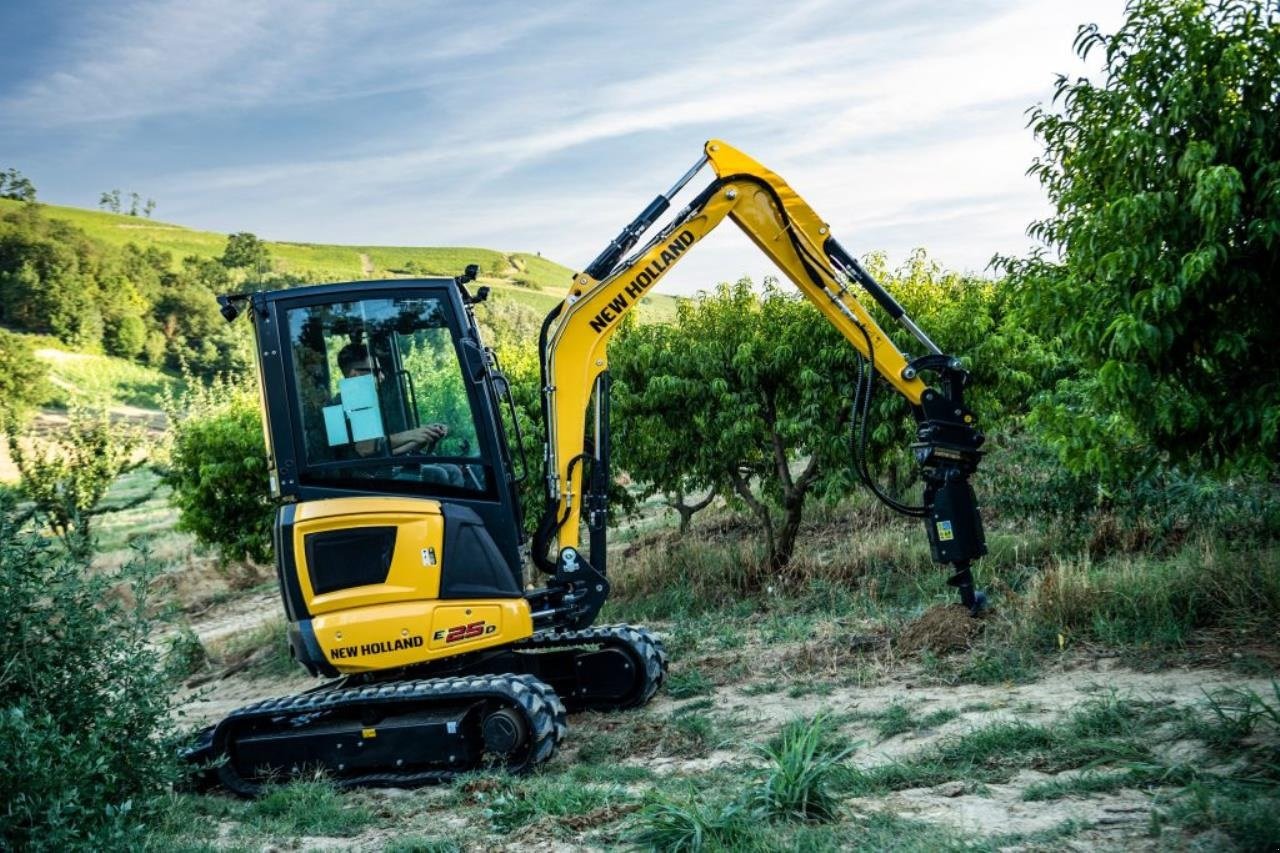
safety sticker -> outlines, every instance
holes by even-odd
[[[947,520],[937,521],[936,525],[939,541],[952,541],[954,538],[951,521]]]

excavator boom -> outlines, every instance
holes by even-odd
[[[925,468],[926,507],[901,509],[927,518],[936,560],[957,564],[956,584],[966,604],[978,607],[967,564],[986,551],[981,526],[967,477],[976,467],[983,438],[961,396],[967,377],[958,360],[946,356],[903,309],[831,235],[831,228],[782,178],[724,141],[710,140],[697,164],[666,193],[659,196],[573,281],[565,301],[546,317],[540,342],[546,429],[546,509],[535,545],[535,557],[546,571],[559,574],[566,552],[572,566],[580,566],[580,524],[585,515],[592,541],[589,565],[603,573],[608,456],[607,417],[608,347],[622,320],[665,275],[726,218],[732,220],[772,260],[885,381],[911,405],[919,423],[917,457]],[[707,164],[717,177],[632,256],[623,257],[669,207],[671,198]],[[883,331],[853,288],[860,288],[918,340],[926,355],[910,360]],[[941,377],[941,388],[931,388],[920,376],[928,371]],[[558,542],[560,562],[545,557],[553,536]],[[588,450],[587,417],[594,406],[594,438]]]

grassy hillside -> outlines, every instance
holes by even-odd
[[[563,296],[574,271],[546,258],[530,253],[504,253],[493,249],[458,247],[411,247],[339,245],[267,241],[267,246],[278,270],[311,279],[332,281],[419,275],[457,275],[470,263],[479,264],[481,282],[494,288],[496,296],[513,299],[545,312]],[[129,243],[154,247],[172,253],[176,265],[186,256],[213,258],[222,254],[227,236],[218,232],[202,231],[155,220],[67,206],[42,205],[46,216],[66,220],[105,243],[119,248]],[[669,295],[648,296],[641,304],[642,321],[665,322],[674,317],[677,299]],[[0,198],[0,215],[17,209],[22,203]]]

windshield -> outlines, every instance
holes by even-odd
[[[287,312],[295,389],[305,451],[304,478],[310,482],[391,491],[489,492],[491,476],[480,449],[475,420],[444,304],[439,298],[420,296],[336,302],[292,309]]]

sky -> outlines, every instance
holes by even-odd
[[[1109,32],[1121,22],[1124,0],[946,0],[736,2],[366,2],[202,0],[0,0],[0,168],[17,168],[35,183],[42,201],[93,208],[101,192],[115,188],[156,199],[155,219],[216,231],[250,231],[270,240],[393,245],[460,245],[535,252],[580,270],[652,199],[696,161],[706,138],[724,138],[782,176],[832,227],[833,234],[854,254],[883,250],[895,264],[919,246],[947,267],[981,274],[994,254],[1023,254],[1031,245],[1025,227],[1049,211],[1042,190],[1025,172],[1040,149],[1027,125],[1027,108],[1050,100],[1056,75],[1089,73],[1070,48],[1079,23],[1096,22]],[[722,281],[777,272],[728,221],[666,277],[663,292],[690,293]],[[676,202],[711,178],[708,170]]]

